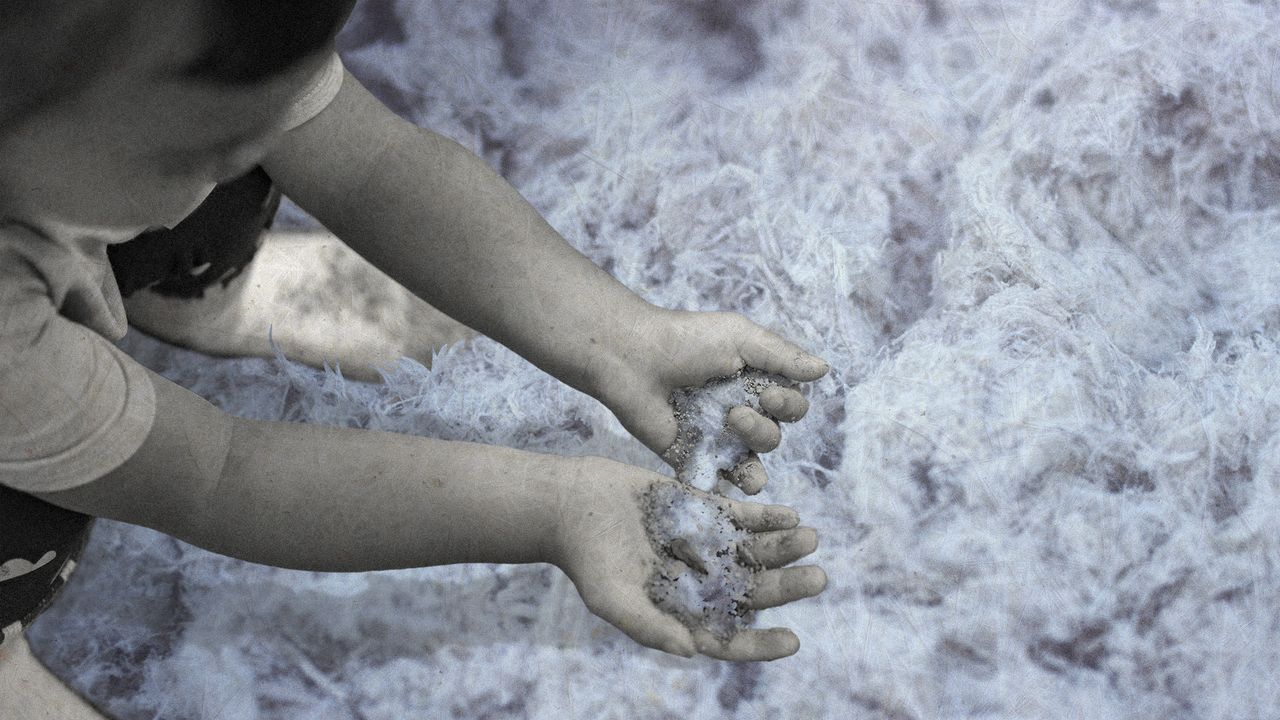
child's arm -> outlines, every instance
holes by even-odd
[[[230,416],[189,391],[148,370],[156,396],[156,415],[146,442],[124,464],[96,481],[64,491],[37,494],[52,503],[85,513],[151,527],[215,552],[273,566],[321,571],[364,571],[463,562],[541,562],[555,559],[551,540],[561,510],[558,493],[577,465],[574,459],[501,447],[372,431],[283,422],[254,421]]]
[[[517,192],[475,155],[453,141],[397,118],[347,73],[336,99],[318,116],[287,134],[263,164],[285,193],[310,212],[360,254],[417,295],[455,319],[503,343],[545,371],[603,402],[631,433],[666,460],[677,430],[667,399],[671,390],[735,372],[746,364],[799,381],[815,381],[828,371],[824,362],[742,316],[730,313],[668,311],[645,301],[568,244]],[[775,449],[781,437],[777,420],[792,422],[803,417],[809,405],[798,389],[778,386],[761,397],[772,419],[743,406],[730,414],[730,422],[753,452],[732,477],[746,493],[759,492],[767,477],[757,454]]]
[[[631,331],[653,307],[565,242],[519,194],[475,155],[450,139],[397,118],[347,73],[338,96],[317,117],[287,134],[263,164],[285,194],[311,213],[351,247],[404,286],[450,316],[508,346],[534,364],[577,389],[594,394],[592,369],[610,349],[621,346],[613,337]]]
[[[573,579],[589,608],[642,644],[678,654],[702,653],[731,660],[770,659],[792,654],[799,645],[787,630],[744,631],[724,645],[702,632],[694,635],[651,603],[644,587],[656,558],[645,533],[641,497],[654,482],[673,482],[649,471],[599,458],[571,458],[493,446],[354,429],[239,419],[222,413],[203,399],[151,372],[157,415],[144,445],[119,468],[93,482],[63,491],[36,495],[61,507],[150,527],[212,551],[272,566],[321,571],[364,571],[468,562],[553,562]],[[780,567],[812,551],[816,540],[811,529],[795,528],[797,518],[788,508],[729,502],[729,510],[745,527],[759,532],[755,554],[771,569],[761,573],[753,604],[769,607],[818,593],[826,583],[820,569]]]

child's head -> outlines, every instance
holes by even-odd
[[[355,0],[6,0],[0,3],[0,217],[50,216],[73,224],[128,228],[175,223],[206,195],[213,183],[244,171],[256,163],[280,130],[277,126],[296,88],[319,71],[332,51],[332,42]]]

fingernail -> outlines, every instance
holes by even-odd
[[[798,513],[792,509],[783,507],[780,516],[780,524],[786,524],[794,527],[798,525],[800,519]]]
[[[825,572],[819,568],[818,569],[819,577],[815,581],[818,585],[818,589],[816,594],[819,594],[826,590],[829,584],[829,578]]]
[[[770,395],[766,397],[762,394],[760,401],[761,407],[768,412],[776,414],[782,409],[783,403],[774,395]]]

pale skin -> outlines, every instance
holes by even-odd
[[[156,73],[192,45],[189,5],[176,2],[165,32],[150,37],[177,38],[116,72],[83,97],[52,110],[0,144],[0,177],[30,179],[29,185],[0,188],[0,215],[20,218],[55,201],[79,224],[145,227],[176,222],[203,195],[196,188],[262,164],[289,197],[318,218],[354,255],[385,273],[404,313],[390,331],[374,329],[376,351],[354,356],[332,340],[346,327],[337,304],[286,337],[303,359],[336,359],[358,374],[401,353],[422,359],[442,344],[483,332],[567,384],[598,399],[645,445],[663,457],[677,434],[668,393],[750,365],[806,383],[826,374],[826,364],[739,314],[671,311],[647,303],[568,245],[513,188],[461,145],[396,118],[348,74],[336,99],[315,119],[285,134],[271,128],[292,76],[249,88],[197,87]],[[465,562],[552,562],[571,578],[588,608],[643,645],[684,656],[699,654],[730,660],[769,660],[796,653],[799,639],[786,628],[747,630],[722,643],[654,608],[643,588],[656,558],[644,532],[640,498],[665,476],[599,457],[572,458],[485,445],[349,429],[237,419],[153,373],[158,412],[149,438],[129,461],[104,477],[72,490],[38,495],[59,506],[154,528],[215,552],[281,567],[329,571],[363,571]],[[814,551],[818,537],[788,508],[722,499],[737,522],[751,533],[752,552],[763,564],[749,602],[759,609],[821,593],[827,578],[818,567],[783,567]],[[155,333],[210,351],[232,353],[249,345],[220,346],[216,335],[180,321],[193,305],[148,294],[130,305]],[[223,308],[246,333],[282,316],[280,285],[266,272],[259,284],[210,295],[206,307]],[[768,480],[757,456],[778,446],[780,427],[750,408],[734,408],[729,420],[754,453],[735,473],[735,482],[750,495]],[[169,140],[191,146],[193,156],[235,130],[251,135],[232,159],[222,156],[164,176],[153,149]],[[765,409],[783,421],[799,420],[809,407],[800,391],[774,386],[760,398]],[[40,181],[61,168],[38,149],[56,147],[98,185]],[[308,77],[324,59],[318,55],[298,66],[297,77]]]
[[[218,283],[206,289],[203,297],[178,301],[147,290],[137,291],[124,300],[130,325],[152,336],[211,355],[231,357],[273,357],[272,342],[290,359],[316,367],[336,366],[347,379],[380,382],[379,371],[408,356],[431,368],[433,352],[477,336],[475,331],[454,320],[398,285],[329,232],[268,231],[254,259],[225,287]]]

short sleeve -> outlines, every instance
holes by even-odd
[[[318,115],[336,96],[342,84],[344,69],[339,55],[335,52],[319,73],[303,88],[293,102],[284,124],[285,130],[292,130]]]
[[[119,467],[138,450],[149,434],[155,413],[155,394],[148,372],[101,334],[58,313],[41,272],[19,254],[0,252],[0,483],[21,491],[63,491],[92,481]]]

